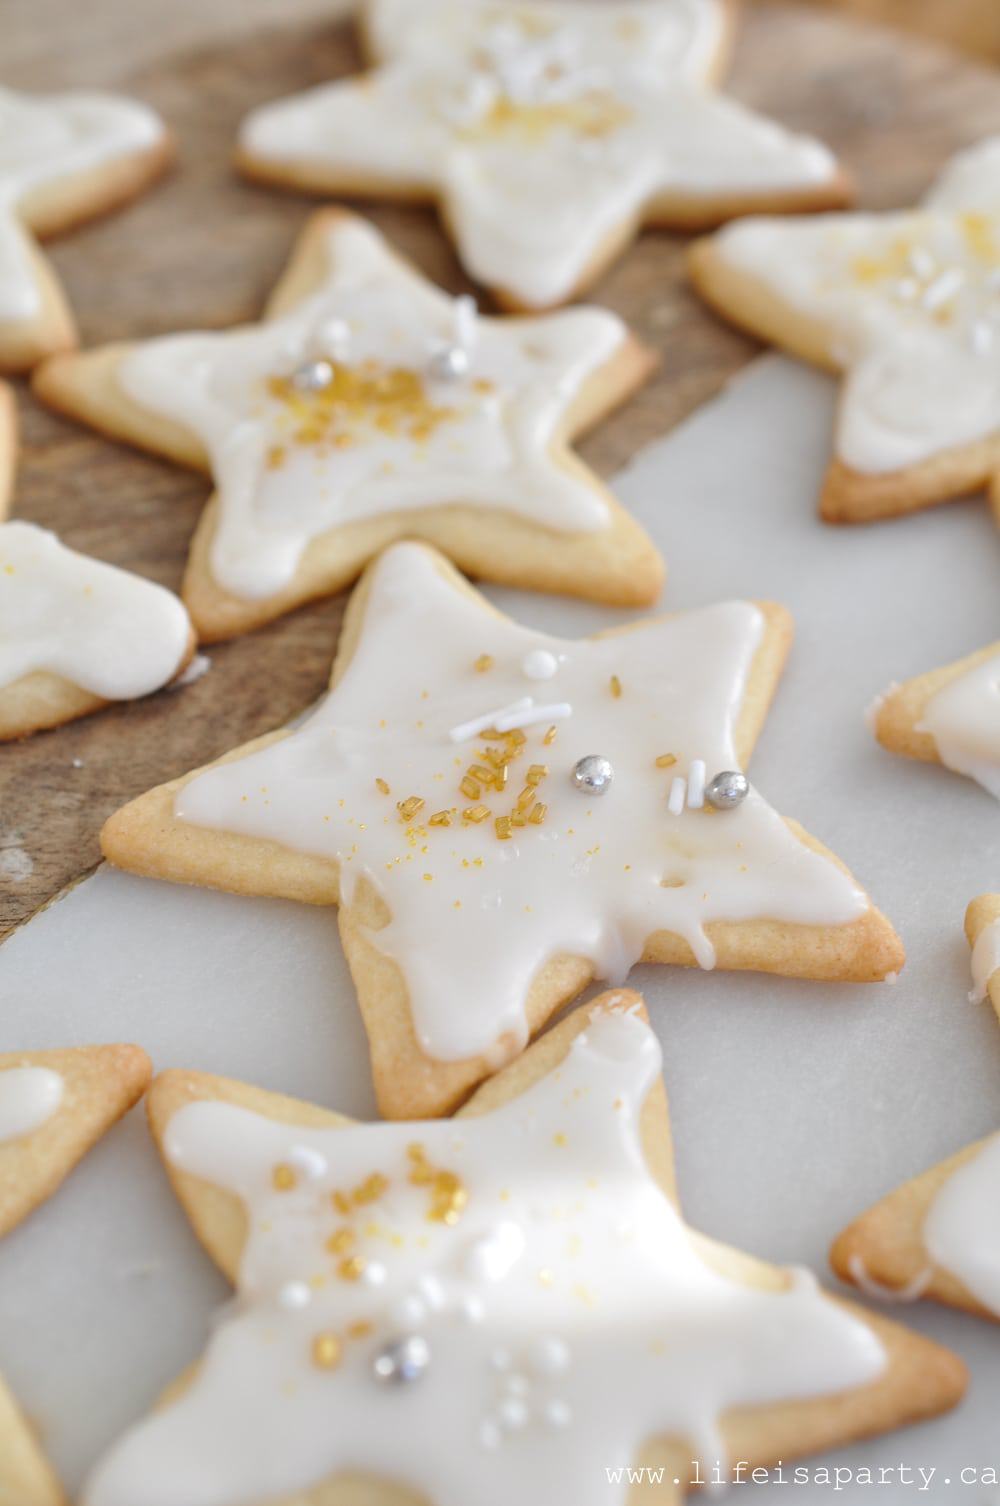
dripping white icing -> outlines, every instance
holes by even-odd
[[[943,686],[928,702],[916,730],[932,736],[941,762],[951,769],[974,779],[995,797],[1000,798],[1000,654],[980,663]]]
[[[560,532],[590,532],[608,526],[608,507],[595,484],[553,456],[561,422],[586,381],[619,351],[628,333],[618,316],[596,309],[579,309],[537,320],[479,319],[467,374],[442,381],[429,374],[430,355],[452,335],[456,301],[397,261],[373,227],[345,218],[327,232],[328,275],[319,289],[279,319],[222,334],[184,334],[143,342],[122,361],[118,379],[131,399],[198,434],[209,455],[219,495],[220,517],[210,553],[213,576],[227,591],[245,598],[267,597],[288,584],[309,541],[334,528],[388,513],[453,504],[512,511]],[[288,389],[288,380],[305,361],[331,354],[325,332],[333,321],[349,331],[348,355],[338,369],[346,399],[331,407],[336,388],[308,395]],[[369,379],[388,380],[391,397],[380,403]]]
[[[944,450],[987,438],[1000,427],[1000,138],[992,138],[954,161],[919,210],[881,214],[828,215],[795,221],[756,219],[728,227],[716,239],[718,255],[762,284],[790,308],[789,317],[804,316],[827,329],[830,357],[848,371],[836,442],[838,456],[857,471],[883,473],[919,463]]]
[[[182,821],[276,840],[289,849],[339,859],[342,899],[350,905],[358,877],[365,874],[385,900],[393,919],[371,939],[402,968],[421,1046],[433,1058],[452,1059],[519,1047],[526,1040],[525,999],[538,969],[559,953],[588,957],[599,977],[622,981],[652,933],[669,930],[687,939],[702,967],[715,964],[705,927],[713,920],[770,919],[839,926],[865,913],[868,900],[836,865],[803,845],[755,789],[734,812],[666,811],[671,770],[655,760],[673,754],[680,769],[702,757],[711,773],[737,767],[732,731],[763,629],[763,616],[751,603],[733,602],[642,625],[622,635],[574,642],[550,638],[487,612],[442,574],[432,552],[405,543],[388,550],[374,568],[365,620],[353,658],[338,684],[301,728],[271,747],[196,777],[178,793],[174,810]],[[550,740],[545,720],[531,725],[504,792],[464,795],[459,783],[468,767],[482,763],[483,742],[454,743],[451,730],[523,697],[525,654],[541,649],[554,654],[559,668],[543,690],[572,709]],[[535,795],[548,808],[543,824],[513,828],[511,840],[497,840],[494,818],[512,810],[533,765],[548,767]],[[597,752],[611,759],[615,778],[609,793],[594,799],[575,789],[570,775],[579,758]],[[411,821],[401,821],[397,803],[414,796],[426,803]],[[466,825],[461,812],[485,804],[487,817]],[[430,817],[452,811],[452,825],[435,826]]]
[[[63,1098],[64,1086],[62,1077],[51,1069],[35,1066],[22,1066],[0,1070],[0,1145],[30,1135],[49,1121],[59,1108]]]
[[[924,1221],[923,1236],[926,1249],[934,1261],[960,1280],[974,1297],[993,1313],[1000,1317],[1000,1135],[987,1141],[975,1155],[951,1174],[932,1202]]]
[[[150,109],[134,101],[98,93],[72,93],[31,97],[0,86],[0,321],[28,320],[39,311],[39,293],[32,266],[30,243],[17,219],[19,206],[35,191],[112,164],[121,159],[148,150],[164,139],[163,125]]]
[[[985,925],[978,935],[972,949],[971,958],[971,967],[973,988],[969,995],[970,1002],[977,1003],[985,1001],[989,982],[993,975],[1000,967],[1000,918]]]
[[[608,1485],[607,1460],[632,1460],[649,1437],[676,1436],[713,1465],[720,1455],[719,1419],[727,1409],[836,1393],[875,1380],[884,1369],[885,1352],[868,1326],[823,1296],[807,1272],[794,1273],[786,1289],[764,1290],[739,1283],[709,1266],[646,1165],[640,1134],[640,1109],[660,1069],[659,1048],[647,1025],[620,1012],[593,1017],[561,1068],[491,1115],[448,1121],[303,1131],[218,1101],[183,1106],[168,1125],[164,1151],[174,1167],[232,1191],[248,1208],[249,1237],[240,1265],[237,1302],[214,1328],[204,1360],[185,1395],[129,1432],[98,1467],[84,1494],[84,1506],[233,1506],[301,1493],[341,1471],[392,1478],[440,1506],[510,1506],[550,1506],[558,1500],[593,1506],[623,1501],[629,1487]],[[377,1384],[371,1366],[383,1344],[415,1331],[429,1344],[430,1364],[421,1380],[396,1387]],[[303,1144],[323,1154],[326,1175],[277,1192],[273,1173]],[[385,1273],[378,1288],[337,1274],[344,1250]],[[322,1370],[310,1358],[321,1333],[340,1344],[337,1366]],[[371,1199],[355,1206],[348,1190],[372,1188],[371,1177],[385,1178]],[[454,1222],[431,1216],[443,1185]],[[452,1182],[413,1183],[421,1163]],[[337,1214],[332,1200],[339,1192],[350,1212]]]
[[[350,181],[399,183],[439,194],[466,266],[481,282],[510,291],[527,307],[543,306],[569,298],[611,239],[659,196],[719,199],[784,192],[833,181],[837,166],[827,149],[711,92],[702,82],[720,45],[725,9],[714,0],[671,0],[607,5],[525,4],[498,6],[490,0],[425,0],[419,5],[379,0],[368,9],[372,47],[383,66],[359,80],[334,83],[258,109],[244,122],[241,144],[250,157],[272,164],[318,164]]]
[[[187,649],[190,627],[185,609],[175,596],[155,583],[77,553],[62,545],[54,534],[24,522],[0,524],[0,690],[34,671],[50,671],[107,700],[133,698],[160,688],[175,675]]]

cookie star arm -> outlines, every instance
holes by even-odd
[[[1000,641],[957,661],[893,685],[877,698],[868,718],[877,742],[890,751],[919,761],[937,763],[980,779],[985,788],[1000,787],[1000,730],[993,725],[991,738],[989,717],[995,698],[995,684],[1000,675]]]
[[[66,1498],[52,1468],[44,1457],[27,1420],[22,1414],[8,1388],[0,1376],[0,1499],[14,1506],[66,1506]]]

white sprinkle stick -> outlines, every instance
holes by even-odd
[[[672,781],[667,807],[670,814],[677,816],[681,814],[685,806],[687,791],[687,781],[683,776],[677,775]]]
[[[478,308],[475,298],[468,294],[457,297],[454,304],[454,339],[456,344],[468,354],[476,343],[477,332]]]
[[[453,743],[461,743],[469,740],[488,728],[495,727],[499,730],[501,720],[529,711],[534,705],[533,697],[524,697],[505,706],[484,714],[452,728],[448,734]],[[521,724],[516,719],[510,723],[510,728]]]
[[[505,732],[534,725],[540,722],[550,722],[569,718],[572,714],[572,706],[568,703],[562,702],[533,707],[525,713],[505,715],[493,724],[498,732]]]
[[[706,780],[706,765],[704,760],[693,760],[690,766],[688,775],[687,802],[688,807],[692,809],[701,809],[704,804],[704,796]]]
[[[944,306],[958,293],[964,281],[965,275],[961,268],[953,267],[945,271],[926,287],[922,299],[923,308],[932,312]]]

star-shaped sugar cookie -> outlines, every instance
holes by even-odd
[[[31,96],[0,86],[0,370],[25,371],[51,352],[73,348],[76,342],[75,324],[58,281],[32,238],[52,236],[128,201],[164,168],[171,158],[170,138],[156,113],[138,102],[108,94],[76,92]]]
[[[201,1242],[240,1294],[216,1325],[201,1362],[96,1465],[81,1506],[231,1506],[264,1495],[277,1506],[347,1506],[362,1499],[384,1506],[483,1506],[681,1502],[692,1480],[790,1458],[941,1412],[959,1399],[966,1378],[960,1360],[929,1341],[822,1293],[810,1274],[768,1265],[689,1231],[676,1208],[659,1048],[636,995],[615,994],[580,1009],[474,1095],[454,1119],[429,1123],[360,1125],[322,1109],[225,1079],[174,1071],[156,1081],[149,1113],[171,1180]],[[628,1467],[652,1472],[641,1489],[629,1485]]]
[[[536,319],[480,318],[471,299],[450,298],[394,253],[370,224],[343,211],[326,211],[310,220],[262,323],[230,332],[171,336],[51,359],[36,375],[37,394],[57,408],[167,457],[211,472],[217,489],[195,537],[183,593],[201,638],[209,640],[240,633],[350,583],[379,548],[404,535],[434,542],[468,571],[496,580],[619,603],[648,603],[662,584],[661,560],[647,536],[569,449],[570,440],[623,400],[647,377],[652,359],[615,315],[599,309],[577,309]]]
[[[81,1158],[142,1096],[151,1078],[151,1065],[144,1052],[133,1046],[108,1046],[5,1054],[0,1056],[0,1237],[8,1232],[55,1191]],[[0,1377],[0,1501],[11,1506],[64,1506],[65,1499],[53,1472],[10,1393]]]
[[[808,220],[753,219],[727,228],[692,248],[691,267],[696,287],[722,313],[755,334],[811,362],[845,374],[834,452],[821,497],[821,515],[832,522],[860,522],[901,514],[990,486],[995,513],[1000,505],[1000,137],[994,137],[952,160],[919,209],[878,214],[831,215]]]
[[[868,717],[877,740],[889,750],[921,761],[939,763],[976,781],[1000,800],[1000,641],[947,666],[894,685],[876,699]]]
[[[620,4],[514,3],[510,0],[365,0],[361,8],[361,38],[373,70],[257,109],[243,124],[238,158],[245,172],[264,181],[307,190],[437,202],[467,271],[510,309],[535,310],[565,302],[590,286],[644,223],[684,229],[704,227],[749,210],[813,209],[844,204],[849,186],[831,153],[814,139],[794,134],[713,91],[709,80],[719,69],[731,11],[725,0],[627,0]]]
[[[639,959],[832,979],[878,980],[901,967],[903,951],[893,929],[839,862],[752,790],[732,809],[710,807],[718,774],[746,790],[741,770],[759,731],[787,650],[791,626],[782,608],[734,601],[573,642],[527,629],[496,613],[434,550],[410,542],[392,547],[370,569],[349,605],[328,694],[301,727],[250,743],[211,767],[143,795],[108,820],[102,849],[114,864],[156,877],[340,907],[340,929],[370,1040],[379,1105],[389,1117],[421,1117],[455,1105],[594,977],[620,982]]]
[[[858,1218],[835,1242],[831,1256],[833,1267],[844,1280],[852,1281],[870,1295],[907,1301],[925,1297],[995,1320],[1000,1320],[1000,1133],[969,1146],[898,1188]],[[973,1002],[988,998],[1000,1018],[1000,894],[985,894],[970,902],[964,924],[972,952]]]

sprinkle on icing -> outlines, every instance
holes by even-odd
[[[451,333],[457,302],[397,260],[373,228],[355,219],[334,220],[326,236],[327,272],[321,287],[281,317],[226,333],[180,334],[135,345],[119,366],[119,380],[128,395],[145,408],[178,422],[202,440],[211,460],[221,512],[210,552],[213,576],[229,593],[245,598],[263,599],[289,584],[308,542],[337,527],[388,513],[447,505],[507,510],[560,532],[587,533],[608,527],[608,505],[588,478],[558,462],[552,452],[560,424],[586,380],[616,354],[627,334],[616,315],[595,309],[578,309],[536,320],[479,319],[466,375],[439,382],[427,371],[427,346]],[[294,376],[314,356],[332,317],[350,331],[349,354],[328,361],[323,385],[297,385]]]
[[[952,680],[935,693],[928,703],[915,730],[932,736],[941,762],[950,769],[973,778],[990,793],[1000,800],[1000,653],[978,664]]]
[[[171,1166],[235,1193],[248,1211],[248,1238],[238,1273],[238,1300],[214,1326],[206,1353],[186,1392],[127,1433],[99,1465],[84,1493],[84,1506],[229,1506],[304,1493],[337,1473],[384,1476],[389,1438],[396,1477],[436,1506],[498,1506],[550,1506],[559,1499],[590,1506],[624,1501],[628,1485],[608,1486],[606,1460],[633,1460],[650,1437],[682,1437],[705,1463],[720,1461],[719,1419],[728,1409],[829,1395],[871,1382],[884,1372],[885,1351],[867,1324],[823,1296],[807,1272],[794,1273],[780,1291],[746,1286],[708,1265],[646,1164],[640,1133],[641,1106],[660,1069],[660,1051],[648,1026],[631,1014],[597,1012],[561,1067],[497,1112],[457,1120],[304,1131],[224,1102],[203,1101],[180,1108],[168,1125],[164,1149]],[[283,1196],[273,1193],[269,1172],[294,1143],[308,1143],[329,1161],[329,1175]],[[329,1240],[335,1228],[350,1229],[357,1256],[384,1269],[380,1286],[340,1278]],[[338,1188],[379,1176],[379,1198],[343,1213],[333,1207]],[[410,1356],[410,1383],[398,1372]]]
[[[716,239],[718,254],[771,289],[794,316],[819,321],[828,331],[830,354],[848,371],[836,442],[838,456],[858,472],[883,473],[916,464],[945,450],[979,441],[1000,428],[1000,136],[955,159],[918,210],[880,214],[841,214],[791,221],[758,218],[727,227]]]
[[[188,648],[190,628],[186,610],[176,597],[158,584],[67,549],[52,533],[22,521],[0,524],[0,690],[34,671],[49,671],[106,700],[128,699],[150,693],[173,679]]]
[[[258,109],[243,123],[241,148],[252,158],[271,165],[312,163],[346,179],[397,182],[440,195],[466,266],[482,283],[511,291],[526,307],[539,307],[568,299],[619,227],[639,219],[648,202],[675,193],[691,199],[778,194],[833,181],[837,166],[827,149],[711,92],[704,82],[722,41],[726,7],[717,0],[655,0],[651,3],[497,5],[491,0],[373,0],[366,11],[366,33],[381,67],[359,79],[339,82]]]
[[[18,218],[19,207],[32,193],[100,169],[152,148],[163,139],[163,127],[153,111],[136,102],[106,94],[88,93],[30,96],[0,86],[0,322],[29,320],[39,314],[41,303],[31,244]]]
[[[558,954],[587,957],[599,977],[622,981],[655,931],[672,931],[688,940],[701,966],[712,967],[715,955],[705,929],[713,920],[772,919],[837,927],[865,913],[868,900],[833,862],[803,845],[755,789],[724,819],[710,810],[685,809],[666,819],[668,771],[656,765],[666,746],[685,768],[698,757],[714,770],[738,768],[732,733],[765,620],[752,603],[732,602],[641,625],[624,634],[575,642],[554,639],[489,613],[443,574],[434,555],[418,545],[398,544],[373,567],[365,618],[353,657],[337,685],[303,726],[271,747],[194,777],[178,794],[174,808],[181,821],[278,841],[291,850],[339,859],[342,900],[349,905],[362,873],[382,895],[392,919],[370,939],[403,970],[420,1045],[436,1059],[508,1054],[526,1041],[525,999],[538,969]],[[538,648],[555,655],[560,669],[548,684],[573,710],[554,736],[554,706],[497,717],[522,688],[524,655]],[[615,768],[614,786],[597,800],[583,797],[570,776],[579,759],[599,748]],[[374,770],[404,799],[425,804],[397,812],[373,784]],[[495,661],[487,677],[475,672],[468,644]],[[478,737],[455,743],[455,728],[480,726]],[[627,689],[619,700],[607,693],[613,672]]]
[[[36,1066],[8,1067],[0,1072],[0,1145],[28,1136],[46,1124],[60,1108],[64,1094],[63,1078],[52,1069]]]

